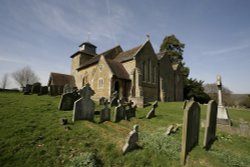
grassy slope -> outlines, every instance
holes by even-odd
[[[157,117],[149,120],[144,118],[147,112],[151,108],[142,109],[138,109],[136,118],[131,119],[131,121],[122,121],[118,123],[107,122],[100,124],[84,121],[79,121],[73,124],[70,122],[68,126],[72,130],[66,130],[59,122],[60,118],[65,117],[71,120],[72,112],[68,111],[58,111],[57,107],[60,97],[38,96],[34,95],[26,96],[16,93],[0,93],[0,166],[65,166],[70,164],[70,160],[84,152],[94,152],[102,162],[104,166],[179,166],[180,162],[179,156],[181,144],[181,130],[171,136],[165,136],[164,133],[168,125],[175,123],[182,123],[182,103],[159,103],[157,110]],[[229,135],[218,131],[218,139],[209,151],[202,150],[202,144],[204,131],[201,127],[200,140],[200,145],[195,148],[190,154],[188,161],[189,166],[246,166],[250,164],[250,142],[247,138]],[[121,149],[128,134],[134,124],[139,124],[140,128],[140,144],[143,149],[132,152],[124,156],[121,153]],[[237,122],[241,118],[250,122],[250,112],[242,111],[230,110],[230,117]],[[202,105],[202,118],[204,120],[206,107]]]

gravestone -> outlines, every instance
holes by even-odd
[[[118,104],[118,93],[116,90],[112,95],[112,97],[110,102],[111,108],[113,106],[117,106]]]
[[[111,115],[111,111],[108,107],[108,102],[107,98],[104,102],[104,107],[105,105],[104,109],[101,110],[100,117],[100,122],[109,121],[110,121]]]
[[[94,119],[95,103],[89,98],[94,95],[95,92],[92,90],[89,84],[87,84],[79,91],[80,93],[81,98],[76,101],[75,100],[73,111],[73,115],[72,120],[73,122],[79,120],[86,120],[93,121]]]
[[[187,155],[192,149],[194,147],[198,144],[199,136],[200,118],[200,107],[198,103],[194,101],[190,101],[184,111],[183,124],[182,135],[182,139],[181,158],[181,164],[184,165],[185,165],[186,161],[186,157]]]
[[[69,85],[71,84],[65,84],[63,88],[63,92],[64,94],[67,93],[71,93],[73,91],[73,87],[71,86]]]
[[[183,108],[183,111],[186,107],[188,102],[188,100],[185,100],[183,104],[182,110]]]
[[[216,84],[217,82],[218,92],[218,106],[217,121],[218,124],[228,125],[231,126],[231,122],[229,117],[227,109],[225,107],[222,102],[223,101],[222,98],[222,85],[221,76],[219,75],[217,76],[217,80]]]
[[[131,116],[130,114],[131,117],[136,117],[136,113],[137,105],[132,105],[132,107],[130,112]]]
[[[114,122],[119,122],[120,120],[124,120],[125,118],[125,108],[124,107],[118,99],[118,105],[119,106],[115,107],[114,114]]]
[[[81,98],[81,96],[76,92],[72,92],[74,93],[66,93],[62,95],[59,103],[58,109],[61,110],[72,110],[74,106],[74,102]]]
[[[203,144],[204,148],[208,149],[213,141],[216,139],[216,126],[217,122],[216,124],[217,118],[217,104],[214,100],[210,100],[208,104],[207,111],[206,122],[205,127],[205,131],[204,142]]]
[[[101,97],[99,100],[99,105],[105,105],[106,99],[105,97]]]
[[[48,87],[46,86],[41,86],[40,89],[40,91],[38,95],[44,95],[48,94]]]
[[[40,91],[41,83],[37,82],[38,83],[34,83],[32,86],[31,91],[32,94],[38,94]]]
[[[133,102],[130,100],[127,104],[128,108],[129,109],[125,110],[125,114],[126,120],[130,120],[131,116],[132,118],[132,114],[133,110],[132,112],[133,108],[132,109]]]
[[[155,110],[158,106],[158,101],[156,101],[152,104],[152,108],[148,113],[146,117],[148,119],[150,119],[156,116],[155,114]]]
[[[123,155],[124,155],[129,152],[137,148],[138,148],[137,141],[138,143],[139,138],[138,131],[139,127],[138,125],[134,125],[133,128],[134,129],[130,132],[125,144],[122,149],[123,153]]]
[[[24,93],[23,91],[24,95],[27,95],[31,93],[32,85],[28,84],[27,83],[25,88],[24,89]]]

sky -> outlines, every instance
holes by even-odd
[[[9,74],[9,83],[7,88],[17,88],[18,86],[11,77],[12,73],[26,66],[30,66],[39,77],[42,84],[47,85],[50,72],[56,72],[70,74],[71,61],[70,56],[78,50],[78,46],[83,42],[89,41],[97,46],[97,52],[100,53],[113,47],[120,44],[124,51],[144,43],[147,39],[146,34],[150,35],[150,40],[157,54],[164,37],[174,34],[185,46],[183,55],[185,64],[190,68],[190,73],[189,77],[204,81],[204,83],[214,83],[218,74],[222,75],[222,83],[235,93],[250,93],[250,0],[244,0],[144,0],[51,0],[0,0],[0,78],[7,73]]]

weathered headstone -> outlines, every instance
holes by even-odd
[[[134,109],[132,105],[133,105],[133,102],[130,100],[127,104],[128,108],[129,109],[125,110],[125,116],[127,120],[130,120],[131,117],[134,117],[135,113]]]
[[[124,156],[126,153],[131,151],[137,148],[138,148],[137,141],[138,143],[139,138],[138,131],[139,127],[138,125],[134,125],[133,128],[133,129],[129,134],[128,139],[127,139],[125,144],[122,149],[123,153]]]
[[[63,92],[64,94],[67,93],[71,93],[73,91],[73,87],[71,86],[69,85],[71,84],[65,84],[63,88]]]
[[[118,105],[119,106],[115,107],[114,114],[114,122],[119,122],[120,120],[124,120],[125,118],[125,109],[123,105],[121,104],[119,100],[118,101]]]
[[[132,105],[132,107],[130,112],[131,116],[130,114],[131,117],[136,117],[136,113],[137,105]]]
[[[185,100],[183,104],[182,110],[183,108],[183,111],[186,107],[188,102],[188,100]]]
[[[112,95],[112,97],[110,102],[111,108],[113,106],[117,106],[118,105],[118,101],[119,97],[118,98],[118,93],[116,90]]]
[[[100,115],[100,122],[109,121],[110,121],[111,115],[111,111],[108,107],[108,100],[105,100],[104,105],[105,106],[104,109],[101,110]]]
[[[89,98],[94,95],[95,92],[92,90],[89,84],[87,84],[78,92],[80,92],[81,98],[74,103],[73,114],[72,122],[79,120],[86,120],[93,121],[94,119],[95,103]]]
[[[191,151],[193,147],[194,147],[198,144],[199,136],[200,118],[200,107],[198,103],[194,101],[190,101],[184,111],[183,125],[182,134],[182,140],[181,159],[181,164],[185,165],[186,161],[186,157],[189,151]]]
[[[32,94],[38,94],[40,91],[41,83],[37,82],[38,83],[34,83],[32,86],[31,91]]]
[[[221,76],[219,75],[217,76],[217,80],[216,84],[217,82],[218,92],[218,106],[217,121],[218,124],[231,125],[231,123],[228,113],[227,109],[225,107],[222,102],[222,85]]]
[[[105,97],[101,97],[99,100],[99,105],[104,105],[106,100],[106,98]]]
[[[72,110],[74,105],[74,102],[81,98],[81,96],[76,92],[72,92],[74,93],[66,93],[62,95],[59,103],[58,109],[61,110]]]
[[[40,89],[40,91],[38,95],[44,95],[48,94],[48,87],[46,86],[41,86]]]
[[[158,106],[158,101],[156,101],[152,104],[152,108],[148,113],[146,117],[148,119],[150,119],[156,116],[155,114],[155,110]]]
[[[23,91],[24,95],[27,95],[31,93],[32,85],[28,84],[27,83],[24,89],[24,93]]]
[[[210,100],[208,104],[207,111],[206,121],[205,130],[204,142],[203,144],[204,148],[208,149],[210,145],[216,138],[216,126],[217,122],[216,124],[217,118],[217,104],[214,100]]]

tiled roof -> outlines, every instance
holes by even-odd
[[[75,81],[73,76],[71,75],[64,74],[51,72],[48,83],[48,87],[49,86],[53,84],[53,85],[64,86],[62,85],[69,84],[75,86]]]
[[[78,51],[76,52],[72,55],[69,57],[71,58],[75,57],[77,54],[82,53],[92,56],[96,56],[92,54],[85,51]]]
[[[127,61],[133,59],[133,58],[137,52],[138,52],[142,45],[140,45],[136,47],[131,49],[124,52],[122,52],[113,60],[119,61],[117,62],[122,62]]]
[[[113,73],[117,78],[122,79],[130,80],[129,75],[127,71],[121,63],[114,60],[108,59],[106,59],[107,62]]]

